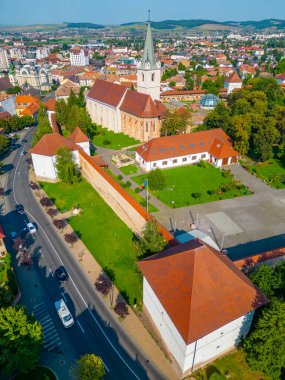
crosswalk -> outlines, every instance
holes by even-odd
[[[41,323],[43,331],[43,337],[44,349],[48,351],[52,351],[62,344],[58,333],[52,320],[48,311],[45,303],[41,302],[33,307],[33,314],[36,320],[37,320]]]

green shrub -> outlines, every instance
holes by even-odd
[[[120,176],[119,174],[117,178],[120,180],[124,179],[123,178],[123,177],[120,173]]]
[[[125,183],[126,187],[131,187],[131,183],[132,182],[128,181]]]
[[[196,199],[201,198],[202,194],[199,192],[195,192],[191,194],[194,199]]]
[[[102,145],[110,145],[111,143],[111,141],[107,139],[104,139],[102,143],[104,144]]]
[[[197,165],[197,166],[202,168],[206,168],[207,166],[206,162],[204,160],[200,160]]]
[[[165,187],[166,181],[165,177],[161,170],[159,169],[155,169],[150,172],[148,176],[148,180],[149,186],[151,190],[157,190],[155,191],[161,190]]]
[[[140,187],[136,187],[135,189],[135,193],[139,193],[141,190],[141,188]]]

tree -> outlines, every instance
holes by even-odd
[[[117,301],[115,306],[114,309],[115,313],[119,315],[121,318],[125,318],[129,313],[127,303],[123,301]]]
[[[78,241],[78,237],[73,231],[72,233],[66,234],[64,236],[65,241],[73,246],[73,244],[77,242]]]
[[[265,161],[273,156],[273,145],[277,142],[280,135],[278,131],[274,126],[275,120],[271,118],[266,118],[264,123],[262,127],[258,129],[258,131],[254,134],[253,139],[254,146],[255,150],[259,157],[261,161]]]
[[[170,81],[169,83],[169,87],[175,87],[176,86],[176,82],[174,81]]]
[[[150,172],[148,176],[148,184],[150,189],[153,190],[157,190],[155,191],[161,190],[165,187],[166,181],[165,177],[162,171],[158,167],[157,169],[150,171]]]
[[[266,306],[257,318],[253,326],[252,331],[243,343],[243,347],[247,355],[247,360],[252,368],[263,372],[272,378],[270,379],[277,380],[281,378],[281,373],[285,366],[285,347],[284,343],[285,335],[285,303],[282,301],[277,299],[273,299],[268,306]]]
[[[191,113],[189,109],[185,107],[175,111],[167,110],[165,113],[164,117],[162,121],[161,134],[163,136],[168,136],[186,132],[186,129],[189,124],[190,126],[191,120]]]
[[[251,280],[261,291],[263,293],[269,298],[273,297],[275,294],[276,289],[277,289],[281,286],[279,277],[274,268],[268,265],[264,264],[263,264],[259,266],[257,270],[250,275]]]
[[[241,115],[235,115],[232,119],[232,135],[234,142],[234,148],[242,155],[244,155],[248,153],[249,147],[249,142],[251,129],[250,120],[251,122],[250,115],[248,114],[243,116]]]
[[[0,154],[4,153],[7,149],[9,145],[9,141],[8,138],[4,137],[6,136],[0,135]]]
[[[97,291],[101,293],[105,296],[107,296],[110,292],[112,288],[112,283],[109,277],[103,272],[101,272],[95,284],[95,287]]]
[[[40,351],[43,347],[42,332],[42,328],[39,322],[35,321],[33,317],[26,314],[24,308],[14,307],[10,306],[10,307],[0,309],[0,367],[5,374],[9,374],[15,371],[26,371],[35,366],[38,360]]]
[[[77,105],[80,107],[85,107],[86,105],[86,101],[84,95],[84,87],[81,87],[77,98]]]
[[[59,229],[62,230],[64,229],[67,223],[65,219],[54,219],[53,222],[54,226]]]
[[[105,374],[105,370],[103,362],[101,358],[100,357],[93,354],[83,354],[77,362],[76,372],[77,378],[79,380],[101,380]]]
[[[219,102],[213,111],[210,112],[206,117],[204,121],[204,125],[207,129],[222,128],[227,134],[231,135],[231,129],[232,125],[231,114],[230,109],[226,107],[226,106],[223,102]]]
[[[8,94],[17,94],[21,92],[21,88],[19,86],[15,86],[10,88],[9,88],[4,91]]]
[[[66,183],[72,184],[78,182],[80,179],[80,172],[78,167],[76,163],[73,161],[72,154],[71,150],[67,147],[60,147],[57,152],[56,167],[57,174],[59,179]]]
[[[154,253],[156,253],[162,251],[165,247],[167,243],[165,239],[160,230],[159,224],[154,220],[148,220],[145,226],[139,243],[142,253],[143,257],[146,257]]]
[[[37,128],[37,130],[33,137],[32,143],[33,147],[44,135],[52,133],[52,131],[47,115],[45,116],[42,115],[42,116],[39,121]]]
[[[67,107],[70,109],[72,106],[77,104],[77,99],[76,95],[75,95],[73,90],[71,89],[67,102]]]

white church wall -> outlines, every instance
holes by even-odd
[[[90,143],[88,142],[82,142],[80,143],[75,143],[78,145],[83,149],[85,153],[87,153],[90,157]]]
[[[32,153],[31,155],[33,163],[34,170],[37,177],[44,178],[51,180],[55,180],[58,178],[57,177],[54,164],[54,157],[50,156],[46,156],[34,154]]]

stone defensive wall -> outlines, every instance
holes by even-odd
[[[135,233],[140,235],[144,227],[147,220],[154,220],[154,217],[150,214],[134,199],[102,168],[94,161],[92,157],[88,156],[84,151],[80,150],[79,153],[80,163],[82,174],[95,189],[105,201],[128,227]],[[160,225],[161,232],[170,245],[174,245],[178,244],[173,235],[162,226]]]

